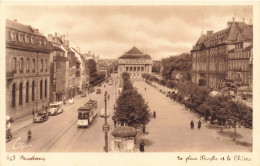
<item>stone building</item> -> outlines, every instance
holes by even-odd
[[[120,76],[123,72],[127,72],[129,73],[131,78],[134,79],[141,79],[143,73],[147,73],[151,74],[152,70],[152,63],[153,63],[151,58],[150,55],[146,54],[145,54],[135,47],[133,47],[128,51],[118,58],[118,73]]]
[[[228,54],[230,50],[234,49],[237,42],[248,43],[253,43],[253,26],[245,23],[246,22],[236,22],[233,18],[233,21],[227,23],[227,28],[217,32],[213,33],[213,31],[208,31],[206,35],[201,35],[191,51],[192,59],[192,82],[198,84],[203,81],[211,88],[220,88],[224,86],[228,75]]]
[[[50,49],[49,44],[45,36],[39,33],[39,30],[34,28],[29,25],[25,25],[17,22],[17,20],[12,21],[10,20],[6,20],[6,109],[7,115],[11,116],[15,119],[28,115],[32,113],[32,111],[39,111],[43,109],[42,105],[43,106],[47,106],[49,99],[49,86],[50,76],[49,63]]]
[[[228,52],[228,65],[227,80],[231,81],[233,83],[238,85],[242,85],[246,86],[251,89],[252,85],[248,85],[252,83],[252,79],[251,81],[249,80],[253,78],[252,77],[252,70],[250,74],[250,68],[251,66],[252,68],[252,62],[250,66],[250,60],[253,55],[252,56],[252,51],[253,47],[252,43],[242,42],[238,42],[235,44],[235,48],[234,48]]]
[[[54,37],[52,34],[48,34],[48,41],[50,41],[52,45],[52,51],[50,55],[50,102],[59,101],[66,99],[66,63],[68,59],[65,56],[65,50],[64,52],[61,48],[61,45],[58,40],[57,33],[55,33]]]
[[[89,70],[87,65],[88,63],[87,64],[87,59],[85,59],[83,55],[80,51],[80,48],[78,47],[76,48],[72,48],[72,49],[75,53],[75,55],[79,61],[80,63],[78,67],[75,68],[79,68],[78,74],[77,72],[76,75],[78,75],[80,74],[79,80],[80,78],[79,84],[80,90],[84,90],[83,91],[87,89],[89,82],[89,75],[88,77],[89,73],[88,70]]]

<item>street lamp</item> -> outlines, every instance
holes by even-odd
[[[105,144],[104,148],[105,152],[108,152],[108,137],[109,125],[107,123],[107,116],[108,118],[107,113],[107,92],[106,90],[104,94],[105,108],[105,117],[104,118],[105,122],[103,126],[103,130],[105,133]]]

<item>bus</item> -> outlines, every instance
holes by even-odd
[[[89,100],[86,104],[78,109],[78,127],[88,127],[92,122],[95,117],[96,117],[97,113],[97,101],[93,100]]]

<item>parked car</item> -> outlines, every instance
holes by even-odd
[[[49,113],[45,111],[40,112],[36,113],[34,119],[33,117],[33,121],[34,123],[38,122],[42,122],[47,121],[49,117]]]
[[[62,110],[61,105],[64,103],[61,101],[59,102],[55,102],[50,104],[50,109],[48,111],[49,115],[55,115],[59,114],[63,112],[63,108]]]
[[[96,92],[96,94],[101,94],[101,89],[97,89]]]
[[[82,92],[81,95],[81,97],[86,97],[86,92]]]
[[[72,99],[69,99],[69,104],[74,104],[74,98],[70,98]]]

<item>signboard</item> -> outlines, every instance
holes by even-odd
[[[104,132],[108,132],[110,129],[110,127],[106,122],[103,126],[103,130]]]

